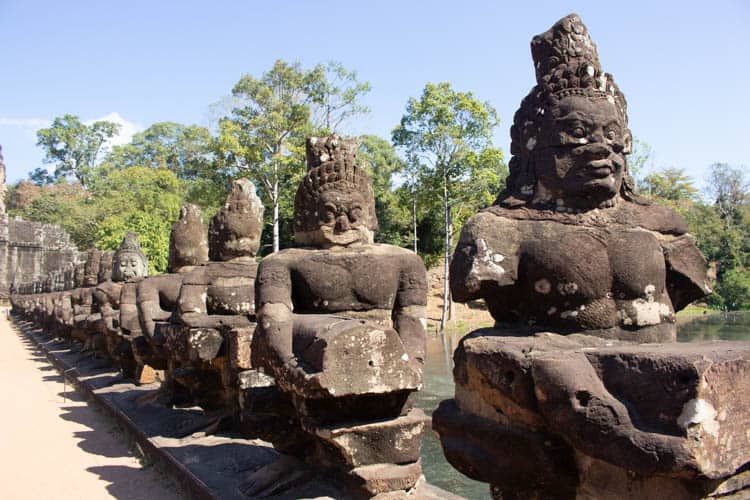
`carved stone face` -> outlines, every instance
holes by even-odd
[[[545,121],[537,144],[532,146],[537,179],[535,202],[551,201],[563,206],[575,208],[586,208],[595,207],[615,197],[620,190],[625,169],[625,154],[630,152],[631,136],[612,102],[606,99],[575,95],[562,98],[554,105]]]
[[[255,187],[247,178],[233,181],[232,190],[225,204],[212,220],[209,227],[209,256],[212,261],[224,261],[242,257],[254,257],[257,253],[260,243],[260,237],[263,225],[263,206],[255,191]]]
[[[358,192],[338,192],[333,190],[322,193],[319,198],[317,210],[318,214],[320,243],[325,246],[334,245],[346,246],[356,243],[369,243],[372,239],[372,233],[367,229],[366,225],[369,218],[368,205],[364,197]]]
[[[124,252],[120,251],[117,256],[117,262],[113,263],[114,268],[113,277],[113,281],[129,281],[136,278],[144,277],[146,273],[145,265],[140,256],[134,252]]]

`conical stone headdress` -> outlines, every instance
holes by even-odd
[[[591,39],[587,29],[577,14],[570,14],[557,22],[547,31],[532,38],[531,49],[535,69],[537,84],[523,100],[515,115],[511,131],[511,157],[506,188],[498,197],[496,204],[512,207],[525,205],[532,198],[536,180],[531,156],[540,134],[544,115],[562,98],[573,95],[578,95],[593,99],[606,100],[614,104],[623,124],[627,127],[627,104],[624,96],[617,86],[611,74],[602,71],[596,46]],[[627,199],[636,199],[632,181],[626,171],[620,194]]]
[[[325,138],[309,137],[306,142],[306,158],[308,171],[298,189],[295,197],[294,214],[294,233],[305,233],[318,229],[319,225],[317,201],[322,192],[336,190],[343,192],[358,192],[362,194],[367,205],[369,215],[365,225],[371,231],[377,230],[377,223],[372,182],[364,170],[357,165],[357,152],[359,145],[357,139],[344,139],[334,134]]]

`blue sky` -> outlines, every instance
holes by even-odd
[[[86,120],[120,116],[131,133],[161,120],[210,125],[209,106],[227,96],[242,74],[261,75],[277,58],[299,62],[306,67],[330,60],[339,61],[373,86],[366,100],[372,112],[348,124],[350,134],[371,133],[387,137],[402,115],[408,98],[419,95],[426,82],[450,81],[459,90],[472,92],[495,107],[502,121],[496,132],[496,144],[508,155],[510,122],[521,100],[535,83],[529,48],[530,39],[570,12],[579,13],[598,46],[603,69],[611,73],[628,99],[631,131],[654,149],[654,168],[673,166],[683,168],[700,184],[710,164],[717,161],[750,166],[750,103],[746,89],[750,78],[750,2],[737,0],[663,2],[459,1],[287,1],[243,2],[139,1],[32,1],[0,0],[0,38],[2,73],[0,80],[0,138],[10,183],[41,164],[42,152],[35,145],[35,131],[55,117],[71,112]]]

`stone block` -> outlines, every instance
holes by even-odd
[[[491,336],[489,329],[463,338],[455,355],[456,397],[436,410],[432,420],[449,461],[466,475],[492,484],[504,491],[520,494],[557,490],[605,496],[636,492],[647,498],[657,491],[672,492],[674,499],[707,495],[724,482],[724,488],[736,488],[737,476],[750,462],[750,343],[714,341],[685,344],[634,344],[578,335],[564,336],[546,333],[530,337]]]
[[[397,464],[376,464],[357,467],[348,474],[347,480],[356,495],[368,498],[374,497],[392,492],[401,492],[405,495],[407,490],[414,488],[422,478],[421,460],[416,462],[401,465]],[[392,498],[384,496],[379,498]]]
[[[333,464],[339,463],[352,467],[387,463],[400,464],[414,462],[419,459],[422,432],[428,419],[420,409],[412,409],[407,415],[390,420],[372,422],[356,425],[344,425],[310,428],[305,429],[327,444],[326,459]]]
[[[254,322],[251,326],[234,328],[228,331],[226,335],[227,346],[229,361],[232,369],[236,371],[251,369],[251,346],[253,334],[255,327]]]

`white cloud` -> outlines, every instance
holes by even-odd
[[[133,135],[143,130],[143,126],[139,124],[129,121],[116,112],[110,112],[104,116],[84,121],[85,125],[90,125],[98,121],[108,121],[116,123],[120,125],[120,129],[119,134],[108,141],[107,146],[123,145],[128,143],[132,140]]]
[[[0,126],[8,126],[15,127],[30,128],[37,129],[46,127],[51,124],[51,120],[42,118],[22,118],[0,117]]]

